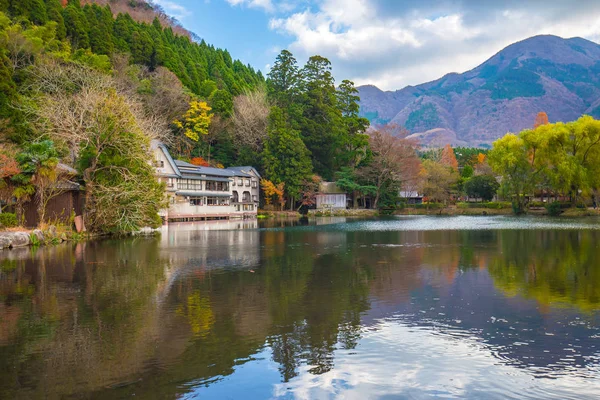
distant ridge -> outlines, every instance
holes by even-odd
[[[575,120],[584,113],[600,118],[600,45],[582,38],[565,39],[551,35],[541,35],[532,37],[508,46],[477,67],[462,74],[450,73],[437,80],[415,86],[408,86],[398,91],[383,91],[372,85],[359,86],[361,101],[361,115],[366,117],[374,124],[394,123],[405,126],[422,144],[436,146],[444,142],[456,145],[489,146],[494,140],[508,132],[516,132],[532,126],[536,113],[545,110],[551,122]]]

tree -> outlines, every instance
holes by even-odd
[[[342,139],[344,153],[340,157],[341,164],[356,167],[367,157],[368,147],[368,137],[365,133],[369,125],[368,119],[359,116],[359,104],[360,98],[358,95],[358,90],[354,87],[354,83],[348,80],[344,80],[339,86],[336,92],[337,100],[337,105],[341,112],[344,125],[345,125],[345,133]]]
[[[51,200],[64,192],[66,188],[64,184],[69,174],[65,169],[58,168],[59,158],[53,142],[49,140],[40,142],[36,142],[26,145],[23,151],[17,155],[16,159],[19,164],[20,174],[23,178],[19,181],[23,184],[32,184],[35,188],[35,198],[37,205],[37,211],[40,224],[45,224],[45,219],[47,206]]]
[[[370,185],[374,186],[375,199],[373,204],[374,208],[378,207],[382,196],[387,195],[393,199],[397,198],[403,184],[417,179],[420,167],[420,162],[416,153],[416,143],[405,138],[393,136],[388,129],[385,127],[371,133],[369,141],[373,156],[369,165],[361,169],[359,173]]]
[[[268,75],[267,84],[268,95],[277,106],[286,109],[294,100],[298,93],[300,77],[297,62],[292,53],[287,50],[282,50],[277,57],[275,62]]]
[[[443,149],[441,156],[441,161],[440,159],[441,164],[445,165],[451,168],[456,171],[458,171],[458,162],[455,155],[454,151],[450,145],[451,144],[447,144]]]
[[[263,191],[265,202],[267,206],[271,205],[274,199],[275,199],[280,206],[281,209],[285,203],[284,198],[285,183],[283,182],[277,185],[270,181],[266,179],[261,179],[261,187]]]
[[[310,207],[316,204],[316,195],[318,194],[320,185],[322,181],[321,177],[317,175],[314,175],[308,179],[304,180],[300,195],[300,206]]]
[[[457,183],[459,177],[457,172],[452,167],[430,160],[426,160],[422,163],[420,192],[431,201],[440,202],[446,204],[451,198],[454,185]]]
[[[494,142],[492,150],[488,153],[488,161],[494,172],[502,177],[501,188],[505,194],[511,198],[515,213],[523,213],[525,210],[525,195],[532,190],[534,186],[535,173],[529,158],[529,150],[524,140],[518,136],[512,134],[508,134]]]
[[[164,204],[164,189],[154,176],[154,170],[150,164],[150,140],[161,138],[150,121],[145,120],[142,105],[116,92],[111,77],[79,65],[50,63],[37,66],[39,70],[34,74],[38,78],[31,86],[40,102],[29,111],[30,115],[38,117],[36,124],[61,148],[70,151],[70,157],[82,173],[86,195],[85,214],[86,224],[93,232],[130,232],[145,226],[156,226],[158,222],[158,211]]]
[[[344,147],[345,131],[341,111],[337,104],[337,99],[334,81],[331,71],[331,64],[329,60],[320,56],[311,56],[301,71],[303,93],[302,104],[302,116],[296,121],[301,132],[303,140],[311,154],[311,159],[316,172],[325,179],[331,179],[337,166],[341,164],[341,151]]]
[[[210,113],[211,109],[206,102],[203,102],[194,100],[190,103],[189,108],[181,118],[174,121],[174,125],[181,130],[186,137],[197,143],[201,135],[207,135],[211,121],[213,116]]]
[[[239,147],[245,146],[258,153],[262,151],[264,143],[268,135],[267,132],[269,109],[266,92],[260,89],[236,97],[234,100],[234,113],[233,117],[234,127],[234,142]]]
[[[342,167],[341,170],[336,173],[336,185],[347,193],[352,193],[353,205],[354,209],[358,208],[358,203],[359,197],[370,195],[375,195],[377,190],[376,186],[370,184],[362,179],[361,180],[360,171],[350,167]]]
[[[89,28],[88,22],[79,2],[80,1],[69,1],[63,12],[64,24],[65,24],[67,36],[73,44],[75,48],[86,48],[90,47]]]
[[[12,15],[18,16],[22,16],[26,18],[35,24],[42,25],[46,23],[48,19],[46,11],[46,6],[43,0],[10,0],[10,4],[9,9]]]
[[[545,125],[549,123],[548,117],[546,113],[544,112],[539,112],[536,117],[535,120],[534,125],[534,129],[542,125]]]
[[[294,205],[294,199],[298,199],[304,180],[310,176],[312,168],[309,156],[309,152],[303,142],[298,131],[290,128],[286,123],[283,111],[278,107],[274,106],[271,110],[269,118],[268,137],[263,152],[263,157],[267,178],[277,184],[284,183],[289,197],[290,207]]]
[[[496,194],[500,186],[495,177],[488,175],[479,175],[472,177],[465,182],[464,187],[466,194],[470,197],[476,198],[480,198],[485,201],[491,201]]]

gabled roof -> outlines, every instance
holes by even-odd
[[[151,143],[151,149],[155,149],[160,148],[163,152],[172,168],[180,178],[181,174],[175,162],[171,156],[170,153],[165,145],[161,142],[157,140],[152,140]]]
[[[340,188],[339,188],[335,182],[324,182],[326,181],[319,183],[319,194],[346,194],[346,192]]]
[[[236,176],[240,176],[247,177],[252,176],[251,173],[252,172],[259,178],[261,178],[261,176],[255,168],[251,166],[238,166],[234,167],[229,167],[226,169],[233,171],[235,175]]]
[[[253,166],[231,167],[224,169],[209,167],[197,166],[181,160],[174,160],[171,156],[166,146],[161,142],[157,140],[153,140],[151,143],[151,149],[161,148],[171,166],[176,173],[178,178],[185,174],[191,179],[193,174],[197,180],[199,175],[206,175],[209,180],[211,176],[224,177],[251,177],[250,172],[252,171],[259,179],[260,176],[257,170]]]

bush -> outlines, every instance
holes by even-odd
[[[546,207],[547,211],[550,216],[558,216],[563,212],[562,210],[562,206],[560,202],[551,202],[553,203],[549,203]]]
[[[446,206],[442,203],[423,203],[421,204],[417,204],[413,205],[414,208],[419,209],[441,209],[445,207]]]
[[[0,227],[9,228],[18,226],[18,221],[16,215],[13,213],[0,213]]]
[[[464,202],[460,202],[456,204],[459,209],[477,208],[496,209],[504,209],[511,208],[511,203],[507,202],[486,202],[480,203]]]

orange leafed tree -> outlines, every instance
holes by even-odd
[[[273,182],[266,179],[261,179],[260,184],[261,182],[261,187],[263,191],[266,205],[271,205],[274,198],[275,197],[281,208],[285,204],[284,193],[285,183],[281,183],[276,186]]]
[[[482,164],[484,163],[486,159],[486,155],[482,153],[478,153],[477,158],[477,164]]]
[[[539,112],[536,117],[535,120],[534,124],[534,128],[536,128],[542,125],[545,125],[549,123],[548,117],[546,113],[547,112]]]
[[[453,170],[458,171],[458,162],[456,158],[455,154],[450,144],[447,144],[444,148],[442,152],[441,160],[441,164],[447,166],[451,167]]]
[[[210,165],[204,158],[200,157],[193,157],[190,161],[191,164],[198,166],[209,167]]]

